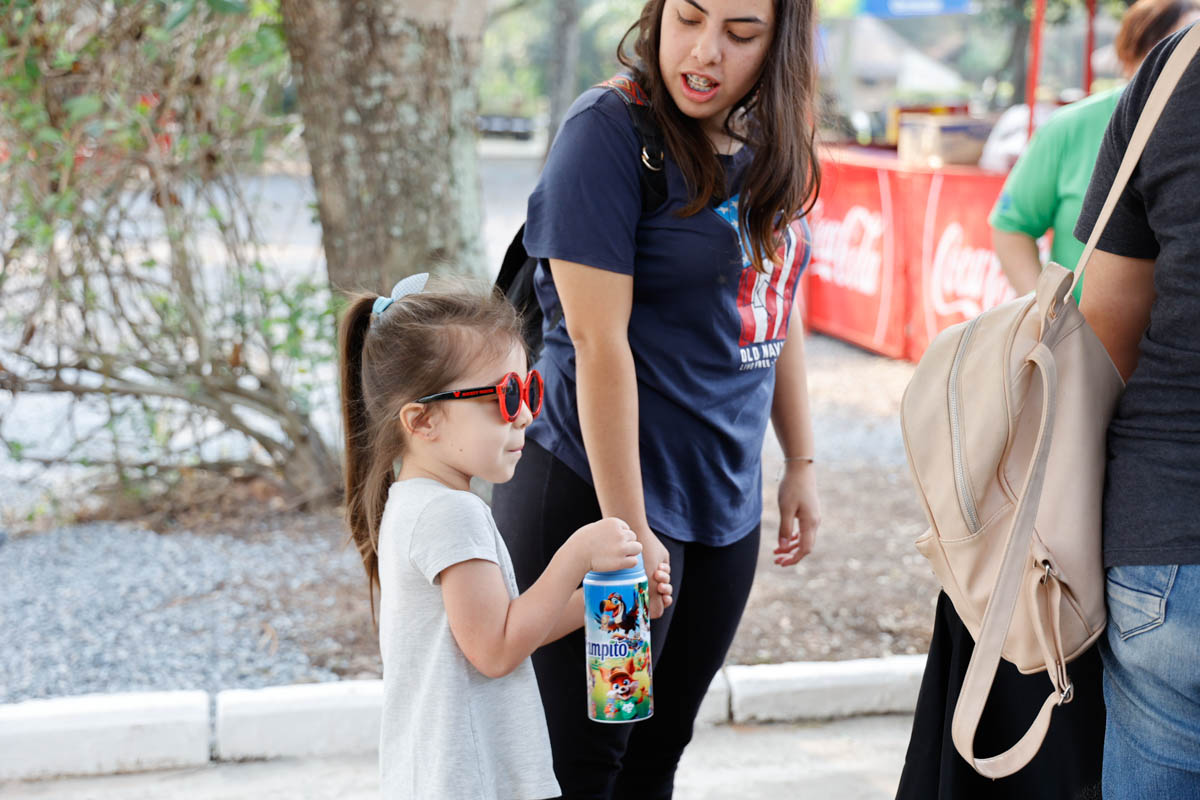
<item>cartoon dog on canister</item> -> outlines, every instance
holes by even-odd
[[[628,660],[625,665],[610,669],[600,666],[599,673],[601,678],[612,687],[606,694],[610,697],[614,697],[621,701],[627,701],[632,697],[638,686],[638,682],[633,676],[635,669],[634,661]]]
[[[602,680],[611,687],[606,693],[608,700],[605,709],[605,716],[610,719],[621,720],[633,719],[638,716],[637,707],[649,699],[649,692],[646,686],[640,686],[639,681],[633,676],[637,669],[634,662],[631,658],[624,665],[611,669],[600,667],[598,671]]]

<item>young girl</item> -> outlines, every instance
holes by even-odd
[[[536,367],[548,377],[544,412],[528,430],[528,447],[512,483],[496,487],[492,505],[523,587],[536,579],[557,547],[586,520],[613,515],[628,521],[642,544],[647,564],[669,560],[678,600],[652,628],[655,716],[633,725],[595,725],[577,700],[579,636],[575,634],[538,651],[533,660],[548,721],[558,780],[568,798],[671,797],[675,767],[692,734],[693,719],[736,631],[758,563],[763,506],[761,455],[767,423],[772,421],[787,460],[777,500],[780,520],[773,555],[777,565],[793,565],[812,549],[819,518],[801,327],[792,317],[797,280],[807,263],[809,235],[800,216],[815,199],[813,5],[809,0],[650,0],[630,31],[624,61],[649,103],[665,152],[647,152],[620,96],[598,87],[583,94],[568,111],[528,205],[524,248],[540,260],[535,286],[547,320],[563,320],[545,332],[545,350]],[[663,170],[666,199],[655,209],[642,196],[646,169]]]
[[[348,523],[366,567],[374,612],[374,588],[380,586],[380,639],[385,685],[380,751],[381,783],[385,798],[544,798],[558,796],[542,709],[529,656],[535,648],[581,626],[584,614],[579,584],[587,571],[634,567],[642,547],[627,524],[613,517],[582,526],[559,548],[538,580],[518,597],[510,559],[485,502],[467,490],[472,475],[497,483],[509,480],[522,453],[525,429],[542,408],[542,381],[537,371],[528,372],[517,314],[502,297],[457,290],[453,293],[423,293],[426,274],[401,280],[388,298],[354,298],[340,325],[341,382],[346,443],[346,502]],[[666,566],[655,573],[656,582],[670,582]],[[576,688],[581,708],[585,690],[582,678]],[[670,604],[669,587],[659,595]],[[584,651],[576,653],[582,673]]]

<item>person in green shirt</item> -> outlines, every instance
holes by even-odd
[[[993,231],[993,248],[1007,277],[1019,295],[1033,291],[1042,267],[1036,240],[1048,231],[1052,233],[1050,260],[1074,270],[1085,246],[1073,234],[1104,133],[1124,87],[1118,87],[1062,108],[1040,127],[1011,171],[988,219]],[[1160,39],[1200,19],[1200,0],[1138,0],[1126,13],[1114,45],[1126,79],[1132,77],[1146,55]],[[1082,281],[1074,288],[1077,303],[1082,289]]]

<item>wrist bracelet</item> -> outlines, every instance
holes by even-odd
[[[786,466],[788,462],[803,462],[813,464],[814,462],[814,457],[786,457],[783,459],[784,463],[780,468],[779,472],[776,478],[777,481],[782,480],[786,470]]]

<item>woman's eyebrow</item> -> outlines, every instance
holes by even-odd
[[[755,16],[748,17],[728,18],[723,21],[727,23],[749,23],[753,24],[766,25],[765,21]],[[702,13],[708,15],[709,12],[702,6],[694,0],[684,0]]]

